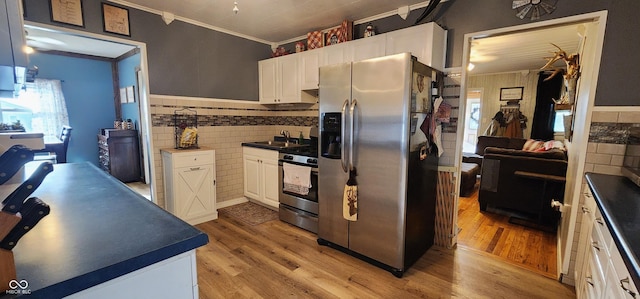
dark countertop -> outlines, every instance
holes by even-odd
[[[90,163],[54,164],[54,171],[47,176],[41,186],[32,194],[51,206],[51,212],[20,240],[13,250],[18,280],[27,280],[32,294],[28,298],[60,298],[99,284],[209,243],[207,235],[157,206]]]
[[[302,144],[298,144],[298,139],[291,138],[290,142],[288,147],[282,147],[284,146],[274,144],[270,145],[266,143],[268,141],[245,142],[240,145],[251,147],[279,151],[285,151],[289,149],[301,148],[309,146],[309,140],[306,138]],[[285,141],[284,137],[274,136],[274,142],[283,142]]]
[[[600,209],[623,259],[636,286],[640,286],[640,193],[640,188],[626,177],[592,173],[586,173],[586,179],[597,204]]]

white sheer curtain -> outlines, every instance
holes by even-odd
[[[33,114],[32,123],[32,130],[35,132],[41,132],[47,135],[59,136],[62,126],[69,124],[68,115],[65,99],[63,94],[60,80],[42,79],[35,79],[35,82],[27,87],[28,106],[32,109]]]

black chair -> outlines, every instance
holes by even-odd
[[[48,142],[47,143],[45,139],[45,148],[36,152],[34,156],[34,161],[51,161],[54,163],[67,163],[67,152],[68,146],[71,136],[71,132],[73,128],[69,126],[63,126],[61,133],[56,142]]]

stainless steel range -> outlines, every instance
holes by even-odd
[[[279,199],[280,203],[279,208],[279,218],[283,221],[315,233],[318,231],[318,168],[317,164],[318,160],[317,147],[318,134],[317,128],[312,128],[310,135],[310,146],[294,148],[286,150],[280,152],[279,161],[279,184],[280,192]],[[311,187],[309,187],[308,192],[293,192],[285,188],[283,180],[284,176],[283,164],[291,164],[310,168],[310,175]]]

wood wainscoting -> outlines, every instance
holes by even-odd
[[[196,226],[208,234],[210,240],[208,244],[197,249],[197,268],[200,298],[412,298],[575,298],[573,287],[562,284],[554,280],[462,247],[455,250],[434,246],[408,270],[402,278],[397,278],[388,272],[334,249],[318,245],[316,235],[281,221],[275,220],[252,226],[221,214],[219,218]]]
[[[478,183],[475,191],[468,197],[460,197],[458,209],[458,226],[460,230],[457,237],[458,246],[470,249],[489,256],[557,280],[557,237],[555,232],[548,232],[510,223],[508,215],[489,212],[480,212],[478,201]]]

